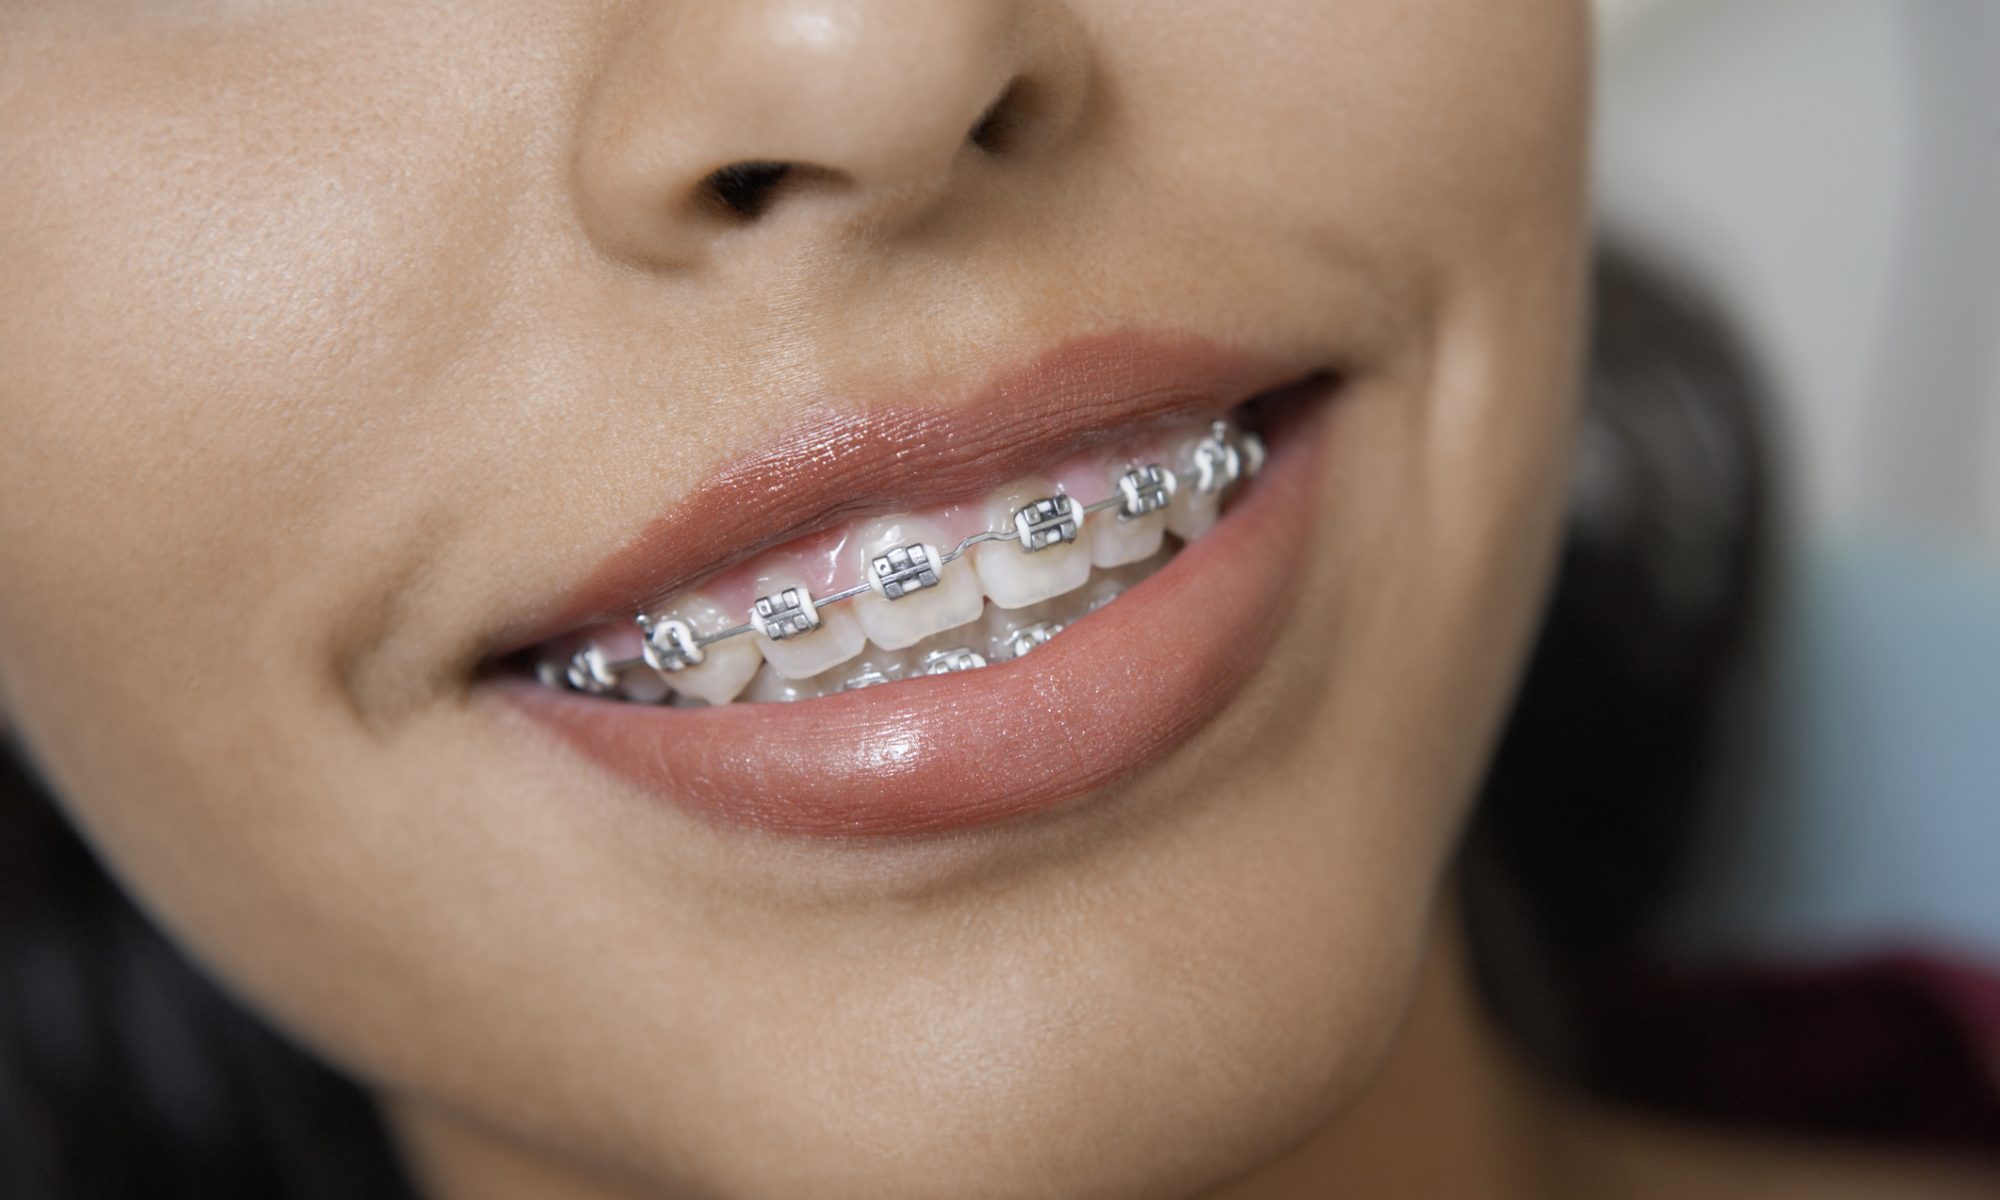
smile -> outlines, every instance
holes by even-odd
[[[744,528],[753,550],[705,550],[727,563],[684,584],[631,583],[634,563],[614,564],[578,604],[630,589],[629,616],[577,620],[505,657],[498,681],[521,710],[618,775],[704,814],[781,833],[843,837],[910,836],[964,829],[1050,808],[1134,774],[1207,724],[1255,670],[1288,604],[1317,474],[1317,418],[1336,381],[1314,370],[1227,400],[1216,392],[1272,370],[1211,349],[1145,354],[1115,342],[1038,365],[1071,388],[1113,389],[1100,404],[1054,406],[1024,430],[1001,406],[975,404],[916,424],[930,445],[948,445],[931,490],[1007,471],[983,489],[883,511],[882,498],[811,494],[872,476],[868,455],[905,462],[919,455],[890,438],[829,465],[810,486],[795,468],[773,464],[813,514],[861,510],[847,519],[801,518],[799,530]],[[1004,447],[978,444],[981,423],[1015,435]],[[640,556],[671,576],[672,552]],[[1193,379],[1151,379],[1193,361]],[[700,518],[674,522],[692,539]]]
[[[739,700],[795,701],[917,677],[966,671],[1022,657],[1155,572],[1173,555],[1167,535],[1186,545],[1214,526],[1225,497],[1260,471],[1266,454],[1262,439],[1218,416],[1203,430],[1161,434],[1106,454],[1087,454],[1054,475],[1107,493],[1087,503],[1045,476],[1026,477],[974,504],[949,506],[927,514],[877,518],[816,536],[819,562],[805,545],[784,548],[655,614],[639,613],[632,628],[584,634],[567,656],[544,650],[535,670],[542,683],[636,702],[717,705]],[[747,575],[760,594],[746,606],[722,603],[718,596],[740,590]],[[815,595],[814,581],[830,576],[837,581]],[[857,581],[840,586],[844,561]],[[1162,446],[1164,462],[1141,459]],[[729,612],[743,613],[741,624],[728,624]],[[983,527],[960,533],[968,519]]]

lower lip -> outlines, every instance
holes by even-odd
[[[974,671],[918,679],[796,703],[736,704],[706,710],[595,700],[512,677],[498,682],[506,698],[585,756],[660,799],[724,823],[787,835],[826,838],[904,838],[964,831],[1051,810],[1121,781],[1172,752],[1220,714],[1264,660],[1294,594],[1324,453],[1317,410],[1274,439],[1267,468],[1211,532],[1182,550],[1162,570],[1025,658]]]

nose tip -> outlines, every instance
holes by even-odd
[[[791,237],[889,236],[933,209],[982,161],[1014,151],[1027,137],[1049,138],[1066,125],[1080,97],[1082,72],[1072,45],[1040,28],[1030,0],[722,0],[716,4],[650,6],[609,54],[585,109],[575,164],[579,209],[592,239],[615,256],[658,264],[691,263],[725,227],[758,223],[786,208]]]

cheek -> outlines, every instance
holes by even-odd
[[[235,645],[286,635],[263,627],[270,598],[311,553],[324,553],[323,513],[366,510],[388,467],[408,472],[418,439],[407,438],[400,462],[381,452],[389,431],[417,429],[438,375],[486,320],[494,213],[466,172],[457,168],[504,134],[508,110],[415,96],[414,72],[436,48],[320,29],[262,38],[254,28],[222,38],[184,29],[129,30],[44,29],[30,53],[16,57],[0,114],[7,168],[0,171],[0,388],[0,538],[9,586],[0,602],[0,662],[24,695],[89,677],[101,688],[151,691],[213,670]]]
[[[1521,220],[1541,221],[1551,192],[1574,193],[1582,162],[1589,105],[1591,40],[1587,5],[1580,0],[1531,0],[1509,5],[1466,5],[1460,0],[1362,0],[1337,4],[1290,0],[1254,5],[1183,0],[1162,5],[1096,6],[1091,15],[1130,107],[1117,117],[1147,140],[1159,177],[1186,176],[1188,188],[1162,190],[1174,200],[1226,199],[1231,206],[1215,218],[1227,224],[1280,224],[1316,236],[1317,249],[1343,238],[1371,252],[1417,246],[1440,271],[1454,266]]]
[[[423,474],[424,423],[448,407],[436,381],[488,320],[497,215],[489,199],[528,189],[480,185],[466,163],[516,163],[492,150],[519,112],[467,96],[416,95],[415,71],[443,60],[435,44],[288,27],[283,38],[126,29],[61,30],[10,62],[0,115],[0,424],[0,694],[74,813],[130,875],[173,906],[253,884],[276,861],[287,803],[300,789],[292,747],[326,730],[307,727],[309,704],[325,688],[325,664],[304,650],[326,605],[299,598],[331,572],[371,569],[379,557],[343,553],[400,516],[392,507]],[[236,892],[212,923],[245,940],[244,913],[273,910]]]

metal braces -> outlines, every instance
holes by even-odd
[[[926,654],[918,669],[923,675],[933,675],[955,673],[982,668],[988,665],[986,657],[969,648],[955,648],[932,651]]]
[[[1028,554],[1075,542],[1087,518],[1115,510],[1119,520],[1131,520],[1164,510],[1183,486],[1214,496],[1261,470],[1266,454],[1260,438],[1218,419],[1191,453],[1191,469],[1181,472],[1157,463],[1131,464],[1118,478],[1109,497],[1087,505],[1066,494],[1037,499],[1015,510],[1006,528],[970,534],[949,551],[921,541],[896,547],[872,559],[861,583],[819,598],[802,586],[788,587],[754,601],[745,623],[710,633],[698,633],[684,620],[637,615],[642,640],[641,657],[611,662],[594,642],[579,648],[562,668],[539,671],[545,682],[561,681],[578,691],[601,696],[615,694],[622,673],[642,665],[664,676],[703,664],[708,645],[755,633],[776,642],[806,636],[824,625],[822,610],[872,592],[893,603],[940,585],[943,569],[982,543],[1014,540]],[[969,650],[933,652],[919,669],[927,675],[985,667],[982,656]],[[1010,646],[1016,658],[1049,641],[1062,627],[1043,624],[1016,633]],[[887,676],[850,681],[850,689],[891,681]]]
[[[869,665],[843,683],[840,691],[859,690],[912,678],[957,673],[979,669],[990,664],[987,656],[969,647],[929,650],[915,666],[906,667],[890,664],[886,666]]]
[[[1085,518],[1084,506],[1072,497],[1062,495],[1033,501],[1015,511],[1011,521],[1025,553],[1037,553],[1052,547],[1075,542]]]
[[[1005,645],[1010,658],[1020,658],[1048,643],[1066,628],[1063,624],[1055,622],[1039,622],[1015,631],[1006,638]]]
[[[790,586],[771,596],[760,597],[753,605],[751,619],[758,633],[774,642],[802,636],[819,628],[823,623],[809,590]]]

